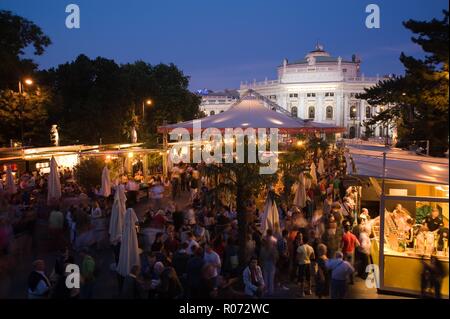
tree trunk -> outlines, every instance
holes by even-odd
[[[245,204],[246,199],[244,191],[245,192],[244,188],[242,184],[238,183],[237,185],[236,204],[237,211],[238,229],[239,251],[239,267],[243,267],[247,259],[246,252],[247,231],[248,225],[247,208]]]

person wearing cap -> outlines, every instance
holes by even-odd
[[[347,278],[355,272],[354,268],[349,262],[344,260],[342,252],[337,251],[334,259],[327,260],[325,266],[331,271],[331,299],[342,299],[345,297],[347,290]]]

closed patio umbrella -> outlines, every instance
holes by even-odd
[[[273,197],[273,192],[269,192],[268,196],[266,200],[264,210],[261,221],[261,231],[264,235],[266,233],[267,229],[271,229],[274,234],[280,234],[280,227],[279,214],[277,206]]]
[[[47,199],[48,203],[59,200],[61,197],[61,190],[60,177],[58,171],[58,165],[54,157],[52,156],[50,164],[50,173],[48,177],[48,194]]]
[[[109,171],[107,167],[105,166],[102,172],[101,184],[100,195],[105,197],[109,197],[111,193],[111,184]]]
[[[312,179],[312,183],[313,185],[317,185],[317,173],[316,166],[314,162],[315,161],[313,161],[310,167],[310,174]]]
[[[110,242],[114,244],[121,241],[126,211],[126,197],[123,185],[118,185],[115,193],[113,206],[112,209],[109,228]]]
[[[122,239],[120,250],[119,260],[117,268],[117,272],[124,277],[130,273],[131,269],[134,265],[140,265],[140,250],[138,246],[138,241],[136,227],[135,227],[138,220],[133,208],[128,208],[125,217],[125,222],[123,230]]]
[[[321,175],[324,175],[325,174],[324,161],[322,157],[320,157],[319,160],[317,172]]]
[[[12,194],[16,194],[17,192],[17,187],[14,181],[14,178],[12,173],[11,166],[8,166],[6,176],[6,184],[5,189],[7,193]]]
[[[306,207],[306,188],[305,190],[306,180],[304,175],[302,171],[299,176],[299,181],[297,184],[297,188],[295,192],[295,195],[293,205],[298,206],[296,207],[302,208]]]

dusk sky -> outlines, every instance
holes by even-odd
[[[300,59],[313,48],[318,40],[332,55],[350,59],[355,52],[362,60],[362,72],[369,76],[404,72],[398,58],[401,52],[413,55],[420,55],[420,49],[410,41],[411,33],[402,26],[402,21],[409,19],[429,20],[434,17],[441,18],[443,9],[448,9],[448,0],[341,0],[319,0],[311,1],[289,0],[268,1],[256,0],[145,0],[68,0],[0,0],[0,9],[10,10],[38,24],[51,39],[53,43],[42,56],[35,58],[41,68],[48,68],[72,60],[82,52],[92,58],[99,56],[113,59],[120,64],[142,60],[152,64],[173,62],[191,77],[191,89],[207,88],[217,90],[228,88],[238,88],[241,81],[263,80],[267,77],[271,79],[276,77],[276,67],[285,58],[292,60]],[[366,6],[371,3],[379,4],[381,12],[381,29],[369,29],[365,28]],[[70,2],[79,5],[81,12],[81,29],[68,29],[65,25],[66,14],[65,9]]]

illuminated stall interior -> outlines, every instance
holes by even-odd
[[[421,274],[425,263],[429,264],[434,255],[445,270],[446,275],[442,283],[441,293],[448,298],[448,266],[449,262],[448,243],[449,202],[448,159],[435,158],[413,155],[405,151],[369,145],[349,145],[347,154],[348,168],[349,175],[356,176],[365,182],[362,191],[362,207],[377,198],[379,209],[370,221],[370,226],[372,233],[372,263],[379,265],[380,275],[380,292],[412,294],[421,295]],[[438,224],[428,221],[433,213],[437,218]],[[387,153],[384,167],[383,165],[383,152]],[[364,203],[364,199],[370,200]],[[383,176],[383,166],[385,172]]]

